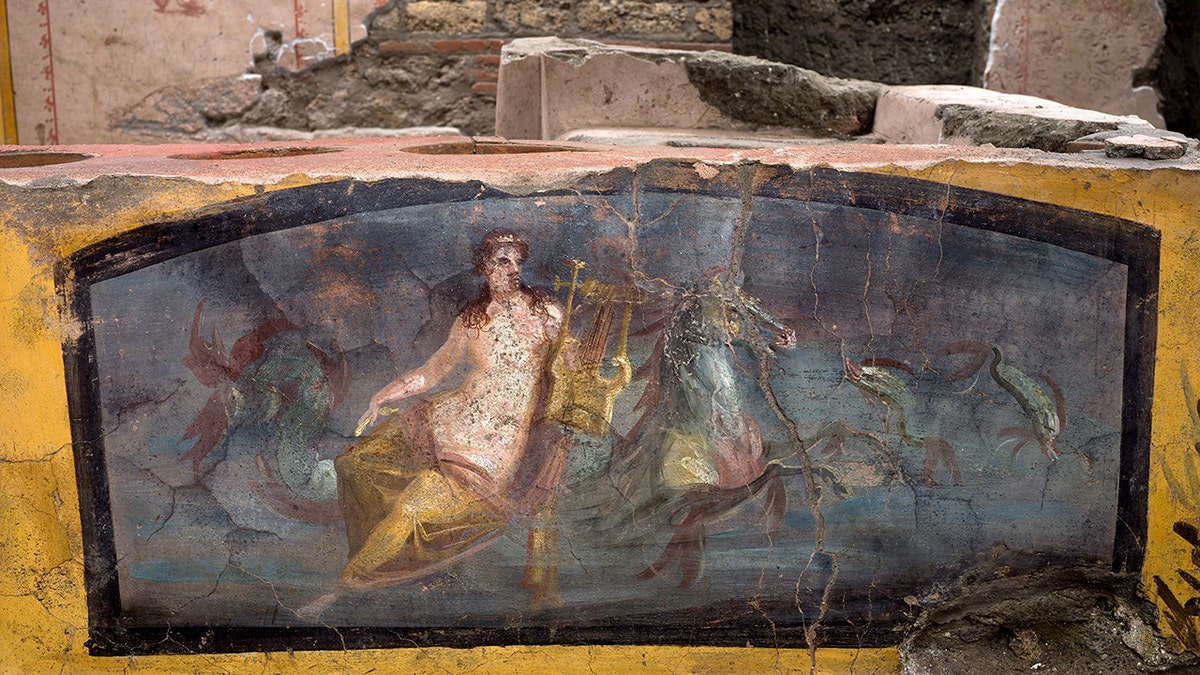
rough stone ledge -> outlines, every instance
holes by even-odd
[[[383,180],[397,175],[436,176],[446,180],[476,180],[499,189],[527,193],[588,174],[624,167],[631,169],[663,157],[677,156],[681,149],[661,146],[607,145],[530,140],[507,142],[517,146],[513,151],[480,153],[470,149],[473,144],[492,146],[506,142],[499,138],[445,137],[348,138],[249,144],[91,145],[42,147],[14,145],[0,151],[0,186],[55,187],[84,184],[100,179],[117,177],[121,180],[176,180],[205,185],[245,183],[272,186],[354,177],[363,181]],[[1117,168],[1149,171],[1168,167],[1200,172],[1200,153],[1192,152],[1177,160],[1153,161],[1140,158],[1112,159],[1099,152],[1056,154],[1027,149],[1000,149],[992,147],[842,143],[746,149],[688,147],[686,156],[697,162],[717,165],[752,163],[787,166],[799,172],[823,164],[852,169],[890,166],[918,170],[949,162],[1089,168]]]
[[[464,136],[461,130],[455,127],[429,126],[399,128],[351,127],[306,131],[279,127],[244,125],[237,124],[211,129],[203,133],[202,140],[212,143],[257,143],[261,142],[375,138],[390,138]]]
[[[806,135],[807,136],[729,130],[679,129],[640,127],[610,128],[600,127],[574,130],[560,136],[558,140],[573,142],[609,145],[640,146],[662,146],[688,148],[754,149],[849,143],[854,144],[881,144],[883,140],[873,135],[866,135],[845,139]]]
[[[247,111],[258,101],[263,85],[261,75],[249,74],[236,76],[211,78],[162,88],[150,94],[137,103],[113,113],[109,122],[112,128],[131,133],[184,138],[203,131],[211,126],[239,116]]]
[[[756,58],[714,53],[705,53],[685,62],[689,78],[703,100],[733,119],[755,125],[797,128],[837,137],[849,137],[871,132],[878,97],[885,86],[878,83],[829,77],[795,66],[771,62]]]
[[[667,62],[675,62],[698,53],[693,50],[679,50],[655,48],[636,45],[620,45],[579,38],[573,39],[554,37],[517,38],[503,46],[501,53],[501,65],[530,58],[546,56],[577,65],[597,56],[608,54],[622,54],[633,55],[652,63]]]
[[[870,132],[876,101],[883,86],[877,83],[828,77],[799,67],[715,51],[703,52],[614,45],[579,39],[529,38],[511,41],[502,51],[496,122],[497,134],[513,138],[556,138],[579,129],[601,127],[671,127],[681,129],[769,130],[774,132],[844,138]]]
[[[922,85],[888,88],[881,94],[877,108],[874,132],[890,143],[991,145],[1007,148],[1023,147],[1054,152],[1065,152],[1072,141],[1099,132],[1121,130],[1127,133],[1154,132],[1151,123],[1134,116],[1119,116],[1072,107],[1036,97],[1001,93],[979,88],[951,85]]]

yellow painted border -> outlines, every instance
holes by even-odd
[[[22,229],[0,227],[0,430],[0,574],[0,672],[43,673],[164,673],[191,672],[260,673],[321,672],[358,673],[708,673],[743,672],[890,675],[899,672],[898,650],[818,650],[815,670],[804,650],[619,646],[446,648],[94,658],[89,655],[79,505],[65,400],[65,376],[60,342],[73,331],[70,317],[60,318],[52,275],[53,261],[145,223],[159,221],[256,192],[254,185],[227,183],[207,185],[185,180],[151,179],[60,191],[55,197],[10,191],[0,197],[0,223],[22,223]],[[1200,171],[1098,167],[1065,167],[1016,162],[972,162],[950,159],[914,168],[893,165],[856,169],[977,189],[1125,218],[1154,227],[1162,236],[1147,549],[1141,579],[1156,601],[1152,579],[1163,578],[1179,593],[1188,592],[1176,572],[1193,567],[1190,548],[1171,530],[1176,520],[1194,520],[1200,503],[1200,469],[1190,465],[1193,427],[1179,382],[1181,372],[1200,383],[1200,293]],[[271,190],[318,182],[300,175],[265,188]]]
[[[333,0],[332,4],[334,31],[335,54],[340,56],[350,54],[350,21],[349,0]]]
[[[3,144],[18,144],[16,117],[14,86],[11,67],[11,48],[9,39],[6,0],[0,0],[0,136],[3,140]]]

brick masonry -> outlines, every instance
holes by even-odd
[[[470,90],[474,96],[492,97],[496,94],[500,50],[502,45],[513,38],[549,34],[594,39],[614,44],[667,49],[732,51],[732,15],[729,1],[713,3],[683,2],[614,2],[610,0],[592,0],[579,4],[573,12],[563,10],[558,3],[533,0],[488,0],[482,21],[477,20],[478,12],[466,13],[465,7],[483,3],[417,2],[403,3],[374,18],[369,39],[377,40],[379,55],[387,56],[453,55],[471,57]],[[437,5],[446,11],[435,27],[427,18],[426,6]]]
[[[282,129],[292,134],[350,127],[368,128],[453,127],[466,134],[494,134],[501,47],[516,37],[542,35],[553,29],[560,35],[592,39],[624,45],[666,49],[731,51],[731,18],[728,1],[711,3],[683,2],[632,3],[596,1],[567,12],[552,2],[460,2],[415,0],[380,10],[369,18],[367,38],[354,44],[350,58],[326,59],[300,71],[280,66],[289,47],[286,41],[269,39],[257,45],[253,69],[258,88],[238,110],[217,116],[208,115],[195,103],[227,90],[246,91],[247,83],[236,76],[163,88],[109,115],[113,130],[141,138],[149,137],[221,141],[254,138],[260,129]]]

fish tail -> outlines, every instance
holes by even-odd
[[[1055,409],[1059,422],[1059,426],[1060,430],[1066,426],[1067,415],[1065,397],[1061,388],[1050,376],[1046,375],[1044,377],[1052,392],[1055,403]]]
[[[680,543],[674,537],[666,546],[664,550],[657,560],[637,575],[636,578],[640,580],[648,580],[657,578],[661,576],[672,566],[677,562],[682,552]]]
[[[1002,438],[1011,439],[1015,439],[1019,441],[1013,448],[1010,455],[1010,462],[1014,460],[1020,450],[1027,444],[1035,438],[1031,431],[1023,427],[1009,427],[1001,430],[998,435]]]
[[[906,421],[902,416],[897,423],[897,431],[902,441],[907,444],[914,447],[922,447],[924,444],[924,439],[917,438],[911,435],[907,429]]]
[[[992,348],[990,344],[972,340],[963,340],[948,345],[940,350],[942,355],[961,354],[968,354],[972,357],[965,363],[963,367],[947,376],[945,381],[952,382],[963,380],[976,374],[983,366]]]

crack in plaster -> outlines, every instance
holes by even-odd
[[[593,651],[594,647],[592,645],[588,645],[586,648],[587,657],[586,661],[589,673],[596,673],[593,664],[595,657]]]
[[[684,666],[684,663],[693,650],[690,645],[686,645],[681,650],[680,656],[676,661],[672,669],[672,674],[679,673]]]
[[[839,554],[825,549],[825,528],[821,488],[807,452],[839,427],[856,437],[873,439],[883,448],[887,444],[873,435],[852,429],[842,421],[822,426],[811,440],[803,438],[798,425],[782,408],[772,388],[772,354],[764,339],[755,331],[748,331],[746,337],[758,364],[757,382],[776,418],[786,427],[793,454],[800,456],[809,507],[816,523],[814,530],[814,552],[797,581],[797,609],[804,615],[799,598],[799,590],[806,571],[818,555],[830,558],[832,574],[824,586],[816,621],[805,630],[805,639],[809,649],[811,672],[815,672],[818,641],[816,633],[830,606],[830,598],[840,570]],[[636,257],[638,230],[652,225],[668,217],[684,200],[680,197],[652,220],[643,223],[639,196],[642,178],[639,165],[634,170],[631,192],[633,218],[626,217],[607,200],[601,200],[597,203],[624,224],[630,241],[630,265],[638,282],[658,285],[671,292],[687,295],[690,291],[663,278],[651,278],[638,268]],[[755,177],[760,165],[752,161],[738,165],[740,208],[734,230],[728,268],[729,279],[736,279],[741,271],[746,239],[753,214],[753,194]],[[728,286],[722,291],[729,306],[747,314],[744,300]],[[759,611],[771,627],[772,634],[777,636],[777,627],[756,598],[749,601],[750,606]],[[773,540],[768,533],[768,553],[760,572],[760,585],[770,564]],[[817,236],[817,247],[820,243],[820,226],[806,201]],[[809,276],[816,298],[815,264]],[[899,465],[894,456],[888,455],[894,471],[899,472]],[[823,324],[814,306],[814,318]],[[776,638],[777,662],[779,646]]]
[[[46,604],[49,599],[45,590],[52,584],[47,579],[52,573],[73,563],[83,568],[82,550],[74,551],[76,539],[72,534],[73,530],[64,519],[63,507],[64,503],[60,496],[60,488],[57,474],[51,469],[49,476],[52,486],[50,495],[54,504],[53,512],[31,504],[30,510],[50,516],[62,528],[62,535],[67,547],[67,553],[63,558],[49,567],[39,570],[31,569],[27,571],[33,575],[32,588],[26,593],[20,594],[16,597],[33,597],[47,614],[67,625],[74,631],[79,627],[55,615]],[[64,445],[38,459],[24,460],[12,460],[4,459],[0,462],[16,464],[46,464],[53,468],[53,460],[59,453],[71,445]]]
[[[582,571],[585,577],[585,578],[592,579],[592,572],[581,557],[575,552],[574,544],[574,540],[568,537],[566,546],[568,554],[576,563]]]
[[[51,463],[57,454],[64,450],[72,447],[72,444],[68,443],[60,446],[54,450],[47,452],[40,457],[34,458],[14,459],[0,455],[0,464],[24,464]],[[12,442],[10,446],[14,455],[17,451],[17,446],[16,442]]]
[[[799,458],[809,508],[814,520],[814,551],[809,560],[809,566],[818,554],[827,555],[831,559],[833,574],[827,579],[816,621],[805,629],[804,633],[809,655],[811,673],[816,673],[816,651],[819,644],[816,631],[828,608],[828,598],[837,577],[838,554],[826,551],[824,514],[821,507],[823,497],[820,486],[815,477],[812,462],[807,452],[814,443],[808,443],[801,437],[798,425],[783,409],[772,386],[772,355],[766,342],[757,330],[748,330],[745,337],[756,359],[758,367],[757,381],[769,408],[786,429],[793,454]],[[752,221],[754,181],[757,167],[754,163],[738,166],[741,207],[736,224],[729,266],[729,278],[734,281],[741,273],[745,241]],[[735,292],[732,282],[724,291],[728,305],[748,316],[748,311],[740,294]],[[804,575],[803,570],[797,581],[797,610],[804,615],[799,599],[800,582]]]

